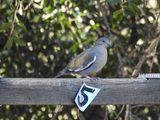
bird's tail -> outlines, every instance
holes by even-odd
[[[63,73],[60,73],[55,76],[54,77],[54,78],[58,78],[64,75]]]
[[[62,76],[67,74],[66,71],[66,69],[65,69],[61,71],[53,78],[58,78]]]

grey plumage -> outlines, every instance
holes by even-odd
[[[111,45],[108,39],[104,37],[99,38],[95,43],[94,46],[88,49],[87,49],[70,61],[68,65],[56,76],[54,77],[58,77],[68,74],[78,74],[83,76],[87,76],[91,74],[99,72],[105,65],[107,61],[107,51],[106,47],[110,47]]]

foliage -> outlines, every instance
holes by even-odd
[[[75,0],[14,0],[16,1],[8,0],[0,0],[0,73],[2,77],[54,77],[68,62],[71,58],[92,44],[98,37],[103,36],[109,37],[114,47],[108,50],[109,60],[106,66],[98,76],[103,77],[125,77],[138,76],[134,73],[160,72],[159,55],[160,48],[158,42],[160,38],[159,36],[160,32],[160,8],[160,2],[157,0],[110,0],[83,0],[79,1]],[[17,120],[32,119],[30,120],[50,119],[52,110],[55,108],[51,106],[12,106],[4,105],[0,107],[0,119],[5,120],[10,119]],[[156,106],[131,106],[131,117],[134,119],[158,119],[160,107]],[[101,107],[107,111],[108,111],[108,119],[113,119],[118,115],[118,117],[124,119],[125,115],[125,108],[123,109],[121,114],[119,116],[118,114],[122,106],[108,105]],[[77,114],[71,115],[70,112],[74,110],[76,112],[76,108],[71,107],[71,109],[68,109],[60,114],[59,118],[67,119],[66,115],[76,117]],[[85,114],[80,116],[86,117]],[[140,58],[144,57],[144,61]]]

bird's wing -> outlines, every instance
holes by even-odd
[[[68,72],[79,72],[88,68],[93,65],[96,60],[96,55],[92,52],[90,51],[92,50],[87,50],[83,52],[72,60],[71,61],[67,66],[68,67],[66,67]]]

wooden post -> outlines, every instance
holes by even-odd
[[[116,78],[110,79],[101,79],[97,81],[93,82],[90,82],[90,81],[86,79],[70,78],[2,78],[0,81],[0,104],[22,105],[37,105],[46,104],[44,105],[52,104],[56,104],[69,105],[74,104],[73,100],[76,94],[82,83],[83,82],[84,82],[88,85],[97,87],[101,88],[101,90],[92,103],[92,105],[111,104],[160,104],[160,80],[158,79],[152,79],[148,80],[140,79],[134,79],[126,78],[120,79]]]

